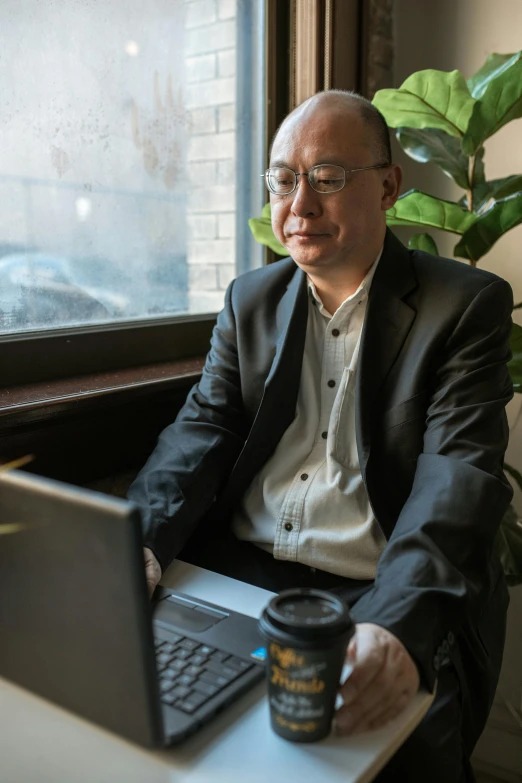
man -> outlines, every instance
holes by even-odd
[[[312,97],[288,116],[275,136],[267,176],[274,232],[292,257],[238,278],[228,289],[201,381],[191,392],[175,423],[162,433],[155,451],[128,494],[142,506],[147,530],[145,560],[151,589],[168,563],[183,550],[180,556],[275,591],[292,586],[314,586],[335,590],[349,602],[358,629],[349,649],[355,670],[341,691],[345,702],[335,717],[339,734],[382,726],[407,705],[420,683],[438,693],[429,714],[382,773],[378,780],[473,781],[468,758],[485,722],[495,690],[503,649],[507,592],[493,546],[498,525],[512,494],[501,467],[508,435],[504,408],[513,393],[507,369],[512,298],[509,286],[494,275],[424,253],[407,251],[386,228],[385,215],[400,194],[401,170],[391,163],[387,128],[381,115],[365,100],[349,93],[327,92]]]

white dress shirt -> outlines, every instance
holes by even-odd
[[[374,578],[378,561],[387,541],[374,517],[360,472],[355,430],[355,381],[360,341],[367,305],[368,293],[382,250],[357,291],[343,302],[333,316],[327,312],[310,281],[309,312],[296,416],[284,434],[275,451],[252,482],[233,520],[233,529],[238,538],[249,541],[273,553],[276,559],[294,561],[342,576],[357,579]]]

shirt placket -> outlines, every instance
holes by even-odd
[[[303,463],[293,479],[282,506],[277,525],[274,543],[274,556],[296,561],[300,534],[307,493],[312,490],[314,477],[326,458],[326,440],[331,413],[343,373],[345,364],[345,348],[343,336],[354,308],[351,302],[344,309],[340,309],[334,316],[329,318],[325,331],[321,375],[321,407],[318,430],[316,435],[315,444],[307,460]]]

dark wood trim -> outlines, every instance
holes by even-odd
[[[331,86],[335,89],[361,91],[361,0],[335,0],[333,6],[331,69]]]
[[[201,358],[131,369],[115,374],[107,373],[48,384],[36,384],[3,391],[0,415],[0,462],[31,454],[34,458],[26,470],[76,484],[85,484],[123,473],[135,474],[152,452],[159,434],[164,427],[173,422],[190,389],[199,379],[205,359]]]
[[[272,140],[279,126],[290,110],[290,80],[292,51],[291,44],[292,11],[293,5],[292,0],[266,0],[266,27],[265,54],[267,69],[265,104],[266,108],[266,154],[265,159],[267,168],[269,163],[269,151]],[[267,247],[265,247],[265,264],[275,263],[280,257]]]
[[[208,352],[211,334],[216,318],[213,313],[170,320],[155,320],[114,324],[106,324],[102,326],[7,336],[0,338],[0,365],[2,369],[2,388],[32,384],[105,372],[204,355]]]
[[[87,406],[89,401],[110,395],[129,399],[131,394],[135,397],[147,394],[154,390],[182,388],[189,382],[195,383],[199,379],[205,358],[197,358],[163,363],[54,381],[17,386],[0,390],[0,434],[6,426],[11,426],[13,422],[23,424],[30,420],[50,418],[70,406]]]

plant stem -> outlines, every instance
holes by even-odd
[[[473,189],[474,183],[475,169],[476,155],[474,154],[469,157],[468,170],[468,180],[467,199],[468,209],[471,213],[473,210]],[[473,259],[470,259],[470,266],[476,267],[477,261]]]
[[[474,154],[469,157],[468,170],[468,182],[467,199],[468,209],[470,212],[473,211],[473,191],[475,168],[475,164],[476,158]]]

